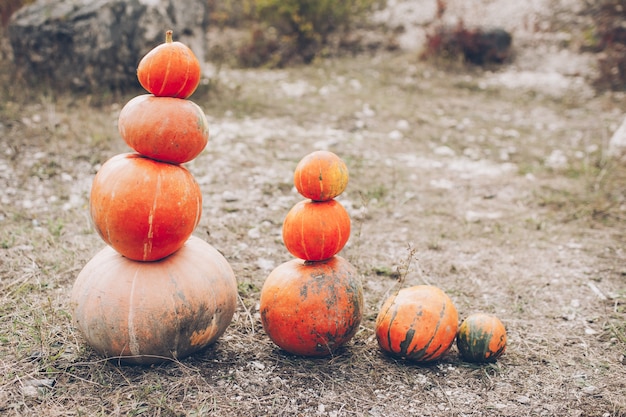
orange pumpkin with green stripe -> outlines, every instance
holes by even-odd
[[[503,354],[506,348],[507,336],[505,327],[502,323],[495,315],[484,313],[475,313],[466,318],[459,328],[457,339],[457,347],[462,358],[467,361],[472,362],[494,362]]]
[[[438,287],[430,285],[418,285],[400,290],[397,294],[391,296],[383,303],[376,320],[376,335],[380,348],[391,355],[419,362],[429,362],[441,358],[449,349],[453,343],[458,329],[458,312],[449,296]]]

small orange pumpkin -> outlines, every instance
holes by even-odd
[[[191,174],[185,167],[157,161],[135,153],[128,153],[114,156],[103,164],[93,180],[90,198],[90,215],[95,228],[103,240],[123,255],[133,260],[152,261],[166,257],[182,247],[194,230],[200,220],[202,208],[202,195],[199,186]]]
[[[466,318],[459,327],[457,338],[457,347],[462,358],[470,362],[494,362],[505,352],[507,340],[507,335],[505,327],[501,321],[494,315],[485,313],[474,313]]]
[[[172,30],[167,30],[164,43],[159,45],[150,51],[140,60],[137,70],[137,76],[140,83],[148,92],[160,97],[170,97],[187,98],[193,94],[199,84],[201,76],[201,69],[199,61],[191,49],[182,43],[173,41]]]
[[[349,179],[349,175],[347,167],[344,161],[333,152],[320,150],[311,153],[305,156],[298,164],[294,172],[294,184],[298,192],[306,198],[316,201],[324,201],[329,200],[338,196],[346,189]]]
[[[331,354],[350,340],[356,333],[362,320],[363,304],[363,292],[361,282],[355,268],[344,258],[337,256],[321,262],[308,262],[296,259],[281,264],[270,273],[263,286],[260,298],[260,312],[263,326],[267,334],[274,343],[284,350],[293,354],[308,356],[326,356]]]
[[[149,94],[133,97],[121,110],[118,121],[118,125],[121,136],[128,145],[140,154],[158,160],[178,164],[188,162],[200,154],[207,144],[209,137],[208,123],[205,114],[199,106],[191,101],[167,97],[159,97]]]
[[[377,317],[375,325],[376,335],[380,348],[391,355],[408,359],[418,362],[425,362],[437,360],[448,351],[454,341],[458,327],[458,312],[449,296],[436,286],[426,285],[419,285],[402,289],[395,295],[390,296],[383,304]]]
[[[284,219],[282,233],[285,246],[291,254],[301,259],[309,261],[318,261],[328,259],[340,252],[348,241],[350,234],[350,218],[345,208],[337,200],[332,199],[327,201],[317,202],[309,200],[303,200],[294,205]]]
[[[178,252],[157,262],[138,262],[127,259],[108,246],[96,254],[81,270],[72,288],[70,298],[73,321],[91,347],[100,354],[108,358],[116,358],[128,363],[145,364],[161,362],[169,358],[180,359],[204,348],[219,338],[230,324],[237,305],[237,285],[235,276],[228,262],[218,251],[205,241],[192,236]]]

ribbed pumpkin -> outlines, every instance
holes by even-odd
[[[503,354],[506,348],[507,336],[505,327],[501,321],[495,315],[484,313],[474,313],[466,318],[459,327],[457,338],[457,347],[462,358],[467,361],[472,362],[494,362]]]
[[[391,355],[419,362],[425,362],[437,360],[448,351],[454,341],[458,327],[458,313],[451,299],[439,287],[428,285],[418,285],[400,290],[397,294],[391,296],[385,301],[380,310],[375,323],[376,336],[381,349]]]
[[[282,232],[284,244],[289,252],[298,258],[310,261],[318,261],[328,259],[340,252],[347,242],[350,235],[350,218],[344,207],[334,199],[318,202],[303,200],[295,204],[284,219]]]
[[[275,344],[284,350],[293,354],[308,356],[328,356],[353,338],[359,327],[362,318],[363,306],[363,292],[360,279],[354,267],[345,259],[336,256],[322,262],[308,262],[296,259],[281,264],[270,273],[263,286],[260,298],[260,311],[262,323],[266,333]]]
[[[160,97],[169,97],[188,98],[196,89],[199,84],[201,75],[201,68],[198,59],[189,47],[180,42],[174,42],[172,31],[168,30],[165,37],[165,43],[160,44],[150,51],[140,60],[137,70],[137,76],[140,83],[148,92]]]
[[[119,132],[126,143],[137,152],[143,155],[158,160],[178,164],[188,162],[200,154],[207,144],[209,137],[208,123],[205,114],[198,105],[189,100],[166,97],[159,97],[149,94],[133,97],[121,110],[118,121]]]
[[[294,184],[298,192],[306,198],[316,201],[326,201],[336,197],[342,193],[347,186],[349,178],[348,170],[344,161],[333,152],[320,150],[311,153],[305,156],[298,164],[294,172]]]
[[[178,252],[157,262],[138,262],[127,259],[108,246],[96,254],[82,269],[73,286],[70,297],[73,321],[91,347],[100,354],[108,358],[116,358],[129,363],[145,364],[159,362],[172,358],[179,359],[204,348],[219,338],[230,324],[237,305],[237,284],[233,271],[224,257],[213,246],[198,238],[192,236]]]
[[[189,171],[182,166],[161,162],[133,153],[115,155],[103,164],[93,180],[90,198],[90,215],[95,228],[104,241],[123,255],[133,260],[152,261],[160,259],[171,254],[180,248],[190,236],[200,220],[202,207],[202,196],[199,186]]]

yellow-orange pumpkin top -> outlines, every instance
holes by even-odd
[[[191,49],[182,43],[173,41],[172,31],[168,30],[166,34],[165,43],[158,45],[144,56],[139,63],[137,70],[138,81],[149,92],[158,97],[188,98],[196,89],[199,84],[201,75],[201,69],[199,61]]]
[[[294,184],[296,188],[301,195],[314,201],[326,201],[334,198],[341,194],[346,188],[349,178],[348,170],[344,161],[338,156],[332,152],[320,150],[311,153],[305,156],[298,164],[294,172]]]

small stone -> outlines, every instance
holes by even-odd
[[[274,261],[270,259],[262,258],[258,258],[256,263],[259,268],[266,271],[269,271],[273,269],[275,265]]]
[[[26,397],[37,397],[39,394],[37,387],[27,385],[22,387],[21,390],[22,395]]]
[[[410,125],[408,121],[404,119],[403,119],[396,121],[396,128],[399,130],[403,131],[407,131],[410,129]]]
[[[587,327],[585,329],[585,334],[588,335],[593,335],[597,334],[597,330],[596,332],[594,329]]]
[[[234,202],[239,200],[239,198],[236,193],[228,190],[222,193],[222,199],[226,202]]]
[[[589,385],[582,388],[582,392],[588,395],[593,395],[597,394],[599,390],[598,389],[597,387],[592,385]]]
[[[435,154],[439,156],[455,156],[455,151],[453,150],[449,147],[444,145],[445,146],[441,146],[437,147],[433,150],[434,154]]]
[[[521,404],[530,404],[531,402],[530,398],[526,396],[518,396],[517,398],[517,402]]]
[[[394,130],[389,133],[389,138],[392,140],[399,140],[403,138],[404,137],[403,133],[398,130]]]

